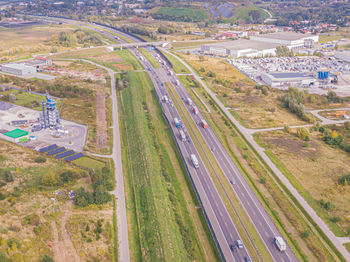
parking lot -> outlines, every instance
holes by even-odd
[[[340,60],[330,57],[302,56],[304,57],[272,57],[252,59],[253,58],[227,59],[227,61],[244,74],[259,84],[266,84],[261,77],[263,73],[282,72],[296,72],[315,77],[318,81],[317,85],[306,88],[303,86],[296,86],[301,88],[308,89],[310,93],[325,94],[331,89],[342,96],[350,96],[350,65]],[[318,79],[318,72],[328,72],[329,78],[327,81]],[[278,88],[281,89],[287,89],[289,86],[281,84]],[[333,82],[334,78],[338,78],[338,82]]]

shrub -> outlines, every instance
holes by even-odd
[[[74,203],[78,206],[83,207],[85,207],[89,205],[94,203],[93,195],[89,192],[86,192],[84,188],[82,187],[76,191],[76,195],[74,199]]]
[[[15,245],[18,247],[20,247],[20,243],[19,240],[13,237],[12,237],[8,239],[7,242],[8,247],[11,248]]]
[[[310,234],[311,233],[307,230],[305,230],[301,235],[302,238],[308,238]]]
[[[348,175],[344,175],[341,179],[340,177],[340,181],[339,179],[340,184],[345,185],[349,185],[350,183],[350,174],[346,174]]]
[[[284,130],[286,133],[290,133],[290,129],[291,130],[289,126],[285,125],[287,126],[284,126]]]
[[[52,172],[49,172],[43,175],[41,179],[41,183],[46,186],[55,186],[59,184],[59,178],[57,174],[56,175],[55,171],[50,171]]]
[[[40,224],[40,217],[36,214],[29,214],[31,215],[26,215],[28,216],[24,217],[24,224],[27,224],[37,226]]]
[[[216,77],[216,73],[212,71],[209,71],[206,75],[207,77],[211,77],[215,78]]]
[[[5,170],[3,176],[5,181],[8,182],[13,182],[14,180],[14,178],[10,170]]]
[[[36,163],[42,163],[46,162],[47,159],[41,156],[36,157],[34,160]]]
[[[301,139],[305,141],[309,141],[310,140],[309,135],[309,133],[307,129],[305,128],[298,128],[297,131],[297,136]]]
[[[338,217],[332,217],[330,220],[334,223],[336,223],[340,221],[341,219]]]
[[[262,177],[264,178],[260,178],[260,182],[261,184],[265,184],[266,182],[266,178]]]
[[[54,262],[54,260],[50,255],[46,254],[42,257],[41,262]]]

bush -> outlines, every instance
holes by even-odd
[[[54,262],[54,260],[50,255],[46,254],[42,257],[41,262]]]
[[[41,156],[36,157],[34,160],[36,163],[42,163],[46,162],[47,159]]]
[[[264,178],[260,178],[260,182],[261,184],[265,184],[266,182],[266,178],[262,177]]]
[[[334,223],[336,223],[340,221],[341,219],[338,217],[332,217],[330,220]]]
[[[298,128],[297,131],[297,136],[301,139],[305,141],[309,141],[310,139],[308,130],[305,128]]]
[[[74,202],[77,206],[84,207],[88,206],[89,205],[94,203],[93,195],[89,192],[86,192],[84,188],[82,187],[76,191],[76,195],[74,198]]]
[[[211,77],[215,78],[216,77],[216,73],[212,71],[209,71],[206,75],[207,77]]]
[[[8,247],[11,248],[15,245],[18,247],[20,247],[20,243],[19,240],[13,237],[12,237],[8,239],[7,242]]]
[[[341,179],[340,177],[340,181],[339,179],[340,184],[345,185],[349,185],[350,183],[350,174],[346,174],[348,175],[344,175]]]
[[[14,180],[14,178],[10,170],[5,170],[3,174],[4,180],[7,182],[13,182]]]
[[[41,179],[41,184],[45,185],[46,186],[57,186],[59,183],[59,178],[55,171],[51,171],[43,175]]]
[[[27,224],[37,226],[40,224],[40,217],[36,214],[29,214],[31,215],[26,215],[28,216],[24,217],[24,224]]]

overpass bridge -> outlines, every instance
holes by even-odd
[[[138,42],[128,43],[124,43],[112,45],[109,46],[116,48],[121,48],[135,47],[137,48],[147,46],[160,46],[167,43],[168,44],[170,43],[167,41],[157,41],[153,42]]]

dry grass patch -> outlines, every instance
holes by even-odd
[[[326,144],[322,141],[319,133],[315,132],[310,135],[311,140],[307,143],[297,138],[294,133],[288,134],[282,131],[275,131],[277,132],[262,133],[259,137],[293,176],[298,184],[300,184],[313,199],[318,202],[322,199],[326,202],[329,200],[334,207],[329,210],[323,210],[328,214],[330,218],[339,217],[341,221],[337,222],[345,232],[350,230],[350,193],[349,186],[344,186],[339,183],[339,179],[346,174],[350,173],[349,155],[340,149],[334,148]]]

